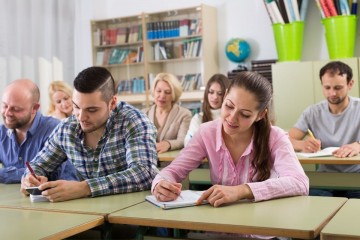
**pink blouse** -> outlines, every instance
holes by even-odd
[[[222,138],[222,120],[218,119],[207,123],[201,124],[199,130],[171,164],[162,170],[162,175],[175,182],[181,182],[188,175],[190,171],[198,167],[204,158],[207,158],[209,162],[210,174],[212,184],[226,185],[231,186],[240,185],[246,183],[250,188],[254,196],[254,201],[259,201],[283,197],[299,195],[308,195],[309,189],[309,180],[297,158],[287,134],[279,128],[272,125],[269,144],[273,166],[271,170],[270,178],[261,182],[253,182],[255,170],[251,165],[251,161],[253,154],[253,139],[249,144],[237,163],[235,164]],[[152,192],[155,186],[162,178],[158,174],[153,181],[152,186]]]

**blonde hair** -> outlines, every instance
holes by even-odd
[[[48,111],[48,115],[51,115],[55,110],[55,105],[52,98],[55,92],[60,91],[64,92],[66,94],[71,98],[72,96],[72,89],[70,85],[63,81],[59,80],[51,82],[48,88],[48,92],[50,101],[50,103]]]
[[[172,104],[177,103],[183,91],[182,87],[179,80],[178,79],[175,75],[168,73],[160,73],[155,77],[154,82],[151,88],[151,93],[154,98],[154,94],[155,88],[156,86],[159,81],[163,81],[169,84],[170,87],[172,91]]]

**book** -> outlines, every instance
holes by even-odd
[[[311,158],[312,157],[321,157],[330,156],[334,155],[332,153],[336,150],[340,148],[338,147],[329,147],[327,148],[326,148],[314,153],[306,153],[300,152],[302,153],[297,153],[298,156]]]
[[[180,208],[185,207],[196,206],[196,202],[204,191],[183,190],[180,195],[177,199],[173,201],[165,202],[158,201],[155,197],[156,196],[150,195],[146,196],[145,199],[146,200],[150,202],[163,209],[167,209]],[[204,200],[202,204],[208,204],[208,202]]]

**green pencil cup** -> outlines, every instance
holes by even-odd
[[[322,19],[322,24],[324,25],[325,31],[325,35],[330,59],[351,58],[354,54],[356,34],[356,21],[357,19],[355,15],[350,15],[346,16],[336,16]]]
[[[304,21],[299,21],[297,22],[283,24],[277,23],[272,25],[273,29],[276,46],[278,57],[278,62],[285,61],[301,61],[302,49],[303,38],[304,26]]]

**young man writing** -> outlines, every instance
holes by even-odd
[[[320,148],[333,147],[340,147],[332,154],[336,157],[350,157],[359,154],[360,150],[360,98],[349,97],[349,92],[354,84],[353,76],[351,68],[345,63],[338,61],[327,63],[320,71],[320,78],[324,95],[326,99],[318,104],[308,107],[302,114],[293,128],[289,132],[289,136],[293,146],[296,151],[309,152],[317,152]],[[340,191],[330,190],[310,189],[310,195],[343,196],[360,198],[360,191]],[[360,172],[360,165],[320,165],[318,171],[325,172]],[[307,135],[308,129],[312,132],[314,137],[303,138]]]
[[[122,193],[145,190],[150,188],[152,180],[155,174],[151,169],[152,164],[156,164],[157,158],[155,141],[156,137],[156,129],[147,117],[138,110],[123,102],[117,103],[114,80],[109,71],[101,67],[91,67],[80,72],[74,81],[73,102],[75,115],[61,122],[49,138],[49,142],[41,152],[34,159],[32,166],[37,176],[36,178],[27,172],[22,181],[21,191],[26,194],[25,187],[37,185],[42,190],[47,189],[41,193],[50,200],[54,202],[86,197]],[[71,161],[82,178],[82,181],[48,181],[45,176],[66,159]]]

